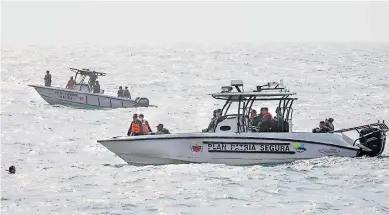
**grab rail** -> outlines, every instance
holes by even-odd
[[[388,132],[389,130],[388,126],[384,123],[384,120],[382,123],[378,122],[379,123],[375,123],[359,126],[350,128],[342,129],[334,131],[329,132],[332,133],[341,133],[349,131],[354,130],[358,131],[358,129],[369,128],[373,127],[374,126],[378,126],[380,129],[381,130],[385,132]]]

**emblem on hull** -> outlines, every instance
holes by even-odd
[[[193,144],[192,144],[191,148],[190,148],[192,152],[199,153],[197,152],[202,152],[203,148],[202,144],[200,143],[195,143]]]
[[[307,150],[304,145],[304,144],[295,143],[294,146],[294,147],[296,151],[297,152],[301,153],[306,151]]]

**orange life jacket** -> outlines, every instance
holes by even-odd
[[[142,120],[143,132],[144,134],[148,134],[149,133],[148,124],[146,120]]]
[[[131,125],[131,132],[139,134],[140,132],[140,125],[136,122],[132,122]]]

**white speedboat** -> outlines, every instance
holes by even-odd
[[[273,83],[258,87],[255,91],[243,92],[243,81],[232,81],[230,86],[222,87],[222,92],[210,94],[216,99],[226,100],[222,112],[221,119],[207,132],[119,137],[97,141],[126,162],[133,165],[156,165],[198,163],[206,163],[236,165],[247,165],[281,163],[304,159],[311,159],[326,156],[355,157],[360,156],[378,156],[384,151],[386,140],[386,133],[389,129],[384,122],[366,125],[334,131],[328,133],[292,132],[292,116],[293,112],[292,105],[297,98],[292,97],[296,94],[284,89],[283,84]],[[277,120],[273,120],[267,128],[260,126],[252,127],[248,119],[254,103],[261,105],[270,102],[276,102],[280,110]],[[344,133],[354,131],[359,133],[357,139],[352,139]],[[237,109],[231,109],[232,104]]]
[[[68,88],[58,87],[52,87],[37,85],[27,85],[34,88],[45,101],[52,105],[59,105],[74,106],[84,108],[122,108],[143,107],[147,107],[151,106],[148,98],[138,97],[134,100],[129,98],[113,96],[104,94],[104,90],[100,90],[100,93],[92,93],[92,90],[88,83],[88,81],[92,75],[99,76],[105,76],[106,73],[91,71],[88,69],[81,69],[70,68],[71,72],[75,72],[75,77],[74,79],[76,83],[72,89]]]

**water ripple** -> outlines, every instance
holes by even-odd
[[[346,127],[384,119],[389,120],[389,64],[388,44],[343,45],[339,44],[264,44],[259,46],[251,45],[224,47],[167,47],[163,48],[123,46],[117,47],[51,47],[2,48],[1,113],[2,186],[1,213],[14,215],[27,213],[32,214],[259,214],[388,214],[389,182],[388,148],[381,157],[373,158],[340,158],[330,157],[276,165],[261,165],[245,167],[205,164],[195,164],[135,167],[128,165],[96,142],[97,139],[126,134],[132,112],[144,113],[151,125],[162,123],[172,132],[187,132],[200,130],[209,123],[213,109],[220,107],[220,102],[204,96],[211,91],[217,91],[232,79],[242,78],[247,85],[255,86],[258,82],[283,79],[293,91],[297,91],[299,97],[294,114],[294,128],[298,130],[310,130],[326,117],[334,117],[336,127]],[[130,87],[132,94],[146,96],[159,108],[116,109],[112,110],[89,110],[49,105],[32,89],[26,85],[41,83],[44,73],[48,68],[52,71],[53,85],[64,86],[69,76],[68,67],[84,68],[89,65],[107,72],[108,76],[101,79],[102,88],[107,92],[115,93],[119,85]],[[11,175],[5,172],[11,164],[16,166],[16,175]]]

